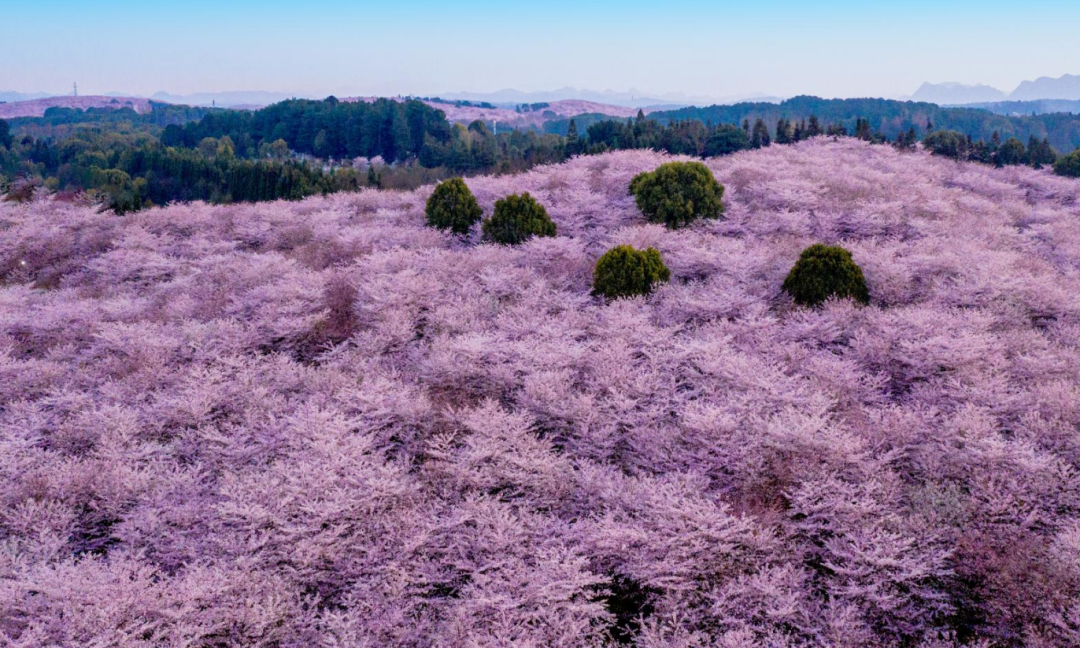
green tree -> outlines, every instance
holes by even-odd
[[[595,293],[612,299],[650,293],[657,283],[670,281],[670,272],[658,251],[651,247],[644,250],[638,250],[628,245],[620,245],[608,251],[600,257],[595,267],[593,284]]]
[[[837,123],[828,125],[826,129],[826,135],[833,137],[845,137],[849,134],[846,128],[843,124]]]
[[[1076,178],[1080,178],[1080,148],[1070,153],[1059,158],[1053,165],[1054,171],[1057,175]]]
[[[771,141],[768,129],[763,119],[759,118],[754,122],[751,138],[751,148],[758,149],[770,146]]]
[[[1058,156],[1056,151],[1051,146],[1047,137],[1040,140],[1031,135],[1027,153],[1027,163],[1036,169],[1040,169],[1046,165],[1053,165]]]
[[[321,129],[316,135],[313,142],[313,150],[316,157],[325,159],[330,158],[333,154],[333,150],[328,133],[325,129]]]
[[[392,112],[390,133],[392,144],[391,156],[386,158],[388,162],[396,160],[400,161],[408,159],[415,151],[410,127],[403,107],[397,103]]]
[[[535,236],[555,236],[557,227],[548,215],[545,208],[527,192],[522,194],[513,194],[495,202],[493,216],[484,221],[482,226],[484,239],[498,243],[511,245],[521,243]]]
[[[796,142],[800,142],[806,139],[806,124],[804,119],[794,124],[793,141]]]
[[[581,144],[576,123],[574,119],[571,119],[568,127],[565,146],[566,155],[569,157],[581,154]]]
[[[705,142],[704,156],[708,157],[726,155],[750,148],[750,143],[747,134],[741,129],[736,126],[724,123],[712,131]]]
[[[277,139],[271,143],[260,145],[260,157],[263,157],[276,160],[283,160],[288,158],[290,153],[288,145],[283,139]]]
[[[427,223],[432,227],[451,231],[456,234],[467,234],[473,225],[481,219],[483,213],[474,196],[462,178],[455,177],[438,184],[426,204]]]
[[[202,139],[199,143],[198,149],[203,156],[208,158],[212,158],[217,154],[218,143],[217,139],[212,137],[207,137]]]
[[[0,119],[0,147],[11,149],[13,142],[13,137],[10,132],[9,125],[7,121]]]
[[[1026,151],[1022,142],[1017,138],[1009,137],[1001,146],[997,153],[995,161],[998,166],[1018,165],[1023,163]]]
[[[232,139],[227,135],[218,140],[214,155],[218,159],[229,161],[235,159],[235,145]]]
[[[856,123],[856,129],[855,138],[866,141],[870,141],[871,135],[870,123],[868,119],[857,118]]]
[[[724,210],[723,201],[724,187],[716,181],[708,167],[698,162],[672,162],[661,165],[653,171],[639,174],[633,178],[629,186],[629,192],[634,195],[637,206],[651,222],[663,223],[672,229],[684,226],[699,218],[720,218]]]
[[[916,148],[917,141],[917,137],[916,132],[914,126],[911,126],[905,135],[905,140],[904,144],[906,149],[912,150]]]
[[[966,137],[962,134],[955,131],[946,131],[932,131],[927,134],[923,141],[924,147],[931,151],[934,155],[939,155],[959,160],[966,155],[967,144]]]
[[[775,140],[777,144],[789,144],[793,142],[793,137],[790,122],[782,118],[778,120],[776,128],[776,136]]]
[[[864,304],[869,303],[869,294],[862,271],[852,258],[851,253],[842,247],[815,244],[804,250],[783,283],[782,288],[791,295],[797,304],[807,306],[816,306],[831,297],[850,298]]]

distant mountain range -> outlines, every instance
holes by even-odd
[[[512,106],[522,104],[571,100],[580,100],[603,104],[633,108],[669,108],[696,105],[728,104],[746,101],[779,102],[782,98],[760,93],[726,96],[695,96],[676,93],[653,95],[632,89],[624,92],[611,90],[597,91],[567,87],[548,91],[522,91],[514,89],[505,89],[489,93],[466,92],[450,92],[438,94],[439,98],[489,103],[502,106]]]
[[[920,101],[944,105],[992,102],[1005,100],[1009,97],[1005,92],[986,85],[969,85],[953,82],[948,82],[939,84],[925,83],[909,98],[914,101]]]
[[[624,108],[668,110],[691,106],[728,105],[745,102],[780,103],[783,97],[760,93],[720,96],[689,95],[680,93],[646,93],[633,89],[625,91],[606,90],[600,91],[566,87],[547,91],[526,91],[507,89],[491,92],[448,92],[432,95],[443,99],[490,103],[499,108],[514,109],[516,105],[563,101],[582,101]],[[1065,75],[1058,78],[1043,77],[1022,83],[1010,93],[983,84],[967,85],[958,82],[924,83],[907,99],[947,106],[985,106],[992,103],[1045,101],[1039,106],[1010,106],[999,110],[1013,113],[1031,108],[1035,112],[1044,112],[1053,104],[1048,101],[1080,101],[1080,75]],[[292,98],[324,98],[311,94],[253,90],[243,91],[206,92],[182,95],[161,91],[154,93],[149,99],[169,103],[196,106],[216,106],[224,108],[257,108]],[[48,93],[26,93],[0,90],[0,102],[10,103],[62,96]],[[110,92],[98,96],[121,97],[138,97],[127,93]]]
[[[941,105],[965,105],[1007,101],[1068,100],[1075,101],[1080,100],[1080,75],[1067,75],[1057,78],[1042,77],[1032,81],[1024,81],[1010,93],[985,85],[966,85],[954,82],[938,83],[924,83],[909,99],[916,101],[924,101]]]
[[[224,108],[244,108],[261,107],[295,97],[310,98],[324,98],[295,93],[256,91],[233,91],[198,93],[186,95],[173,94],[163,91],[156,92],[150,97],[115,91],[111,91],[100,94],[87,96],[148,99],[168,103],[195,106],[209,106],[214,105]],[[40,93],[24,93],[13,91],[0,91],[0,103],[11,103],[52,98],[72,97],[68,94]]]
[[[1065,75],[1057,79],[1042,77],[1034,81],[1023,81],[1011,95],[1009,99],[1022,101],[1046,99],[1080,100],[1080,75]]]
[[[150,98],[162,102],[195,106],[209,106],[214,105],[225,108],[240,107],[261,107],[293,98],[316,98],[301,94],[291,93],[260,91],[233,91],[200,93],[181,95],[160,91],[153,94]]]
[[[27,101],[46,98],[52,96],[54,96],[47,93],[22,93],[14,91],[0,91],[0,102],[12,102]]]
[[[558,90],[532,92],[508,89],[488,93],[466,92],[449,92],[432,95],[443,99],[490,103],[501,108],[513,108],[518,105],[544,102],[583,101],[625,108],[668,109],[696,105],[731,104],[746,101],[778,103],[783,98],[761,93],[725,96],[694,96],[677,93],[652,95],[635,90],[622,92],[610,90],[600,91],[563,88]],[[325,95],[261,91],[241,91],[207,92],[182,95],[159,90],[148,98],[167,103],[195,106],[215,106],[225,108],[258,108],[292,98],[322,99]],[[0,102],[11,102],[62,96],[45,93],[26,94],[10,91],[0,92]],[[129,97],[134,95],[112,91],[100,96]]]

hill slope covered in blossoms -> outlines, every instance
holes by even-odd
[[[529,127],[541,127],[545,122],[587,114],[595,114],[624,119],[636,116],[640,109],[581,100],[563,100],[548,102],[544,107],[526,112],[517,112],[510,108],[484,107],[443,100],[422,100],[426,105],[444,112],[450,122],[468,123],[477,120],[488,122],[494,121],[504,127],[518,128]],[[361,101],[370,103],[376,101],[379,97],[345,97],[341,101],[350,102]],[[647,114],[657,109],[643,107],[642,112]]]
[[[39,117],[43,116],[48,108],[59,107],[86,110],[90,108],[129,108],[140,114],[150,112],[152,108],[150,100],[138,97],[92,96],[59,96],[0,104],[0,118]]]
[[[706,161],[726,190],[726,219],[671,232],[645,221],[626,192],[630,177],[672,158],[643,150],[586,157],[521,175],[467,180],[486,212],[505,194],[528,190],[549,209],[560,236],[506,248],[463,241],[424,227],[423,205],[431,187],[408,193],[373,191],[259,205],[174,205],[121,217],[54,200],[0,206],[0,644],[19,646],[531,646],[907,646],[1080,645],[1080,183],[1022,167],[998,170],[844,140],[821,139]],[[803,247],[841,241],[865,272],[872,304],[831,303],[818,310],[795,308],[779,287]],[[621,242],[660,249],[673,278],[651,296],[607,303],[589,294],[593,263],[603,251]]]

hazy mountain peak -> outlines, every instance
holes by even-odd
[[[910,98],[915,101],[923,101],[941,105],[960,104],[1000,101],[1007,98],[1006,93],[990,86],[982,84],[975,84],[971,85],[954,82],[932,83],[924,82]]]
[[[53,96],[47,93],[24,93],[11,90],[0,90],[0,102],[14,102],[40,99]]]
[[[1033,81],[1024,81],[1011,93],[1010,98],[1014,100],[1060,99],[1073,100],[1080,100],[1080,75],[1066,74],[1057,78],[1041,77]]]

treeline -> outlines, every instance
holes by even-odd
[[[144,133],[158,136],[167,125],[180,125],[201,119],[208,114],[229,112],[224,109],[176,105],[151,101],[151,110],[140,114],[129,107],[117,108],[89,108],[85,110],[63,107],[51,107],[46,110],[43,117],[26,117],[9,119],[10,128],[24,136],[53,139],[68,137],[79,131],[91,129],[106,132]]]
[[[325,174],[321,168],[296,161],[239,160],[225,141],[214,151],[168,147],[144,136],[82,133],[57,143],[44,139],[0,137],[0,173],[15,190],[14,196],[26,198],[37,185],[55,191],[88,191],[100,198],[101,202],[118,214],[175,201],[203,200],[213,202],[256,201],[297,198],[365,185],[367,179],[351,170]],[[0,133],[4,132],[4,124],[0,119]]]
[[[1041,141],[1044,137],[1057,151],[1068,152],[1080,147],[1080,115],[1065,113],[1013,116],[995,114],[986,110],[963,107],[941,107],[934,104],[880,99],[843,99],[829,100],[806,96],[799,96],[780,103],[744,103],[729,105],[716,105],[702,108],[692,107],[676,110],[651,113],[648,117],[665,124],[677,121],[694,120],[706,123],[741,123],[745,120],[754,121],[759,118],[771,126],[781,119],[796,121],[815,115],[824,122],[841,124],[853,133],[858,119],[868,120],[871,129],[892,140],[913,128],[919,140],[925,137],[927,124],[933,124],[937,129],[957,131],[978,141],[989,141],[996,131],[1003,140],[1012,137],[1026,143],[1032,136]]]
[[[1060,157],[1050,144],[1048,139],[1039,140],[1034,137],[1029,138],[1027,145],[1015,138],[1009,138],[1003,141],[998,133],[994,133],[989,142],[975,141],[971,137],[955,131],[942,131],[930,132],[923,140],[924,147],[932,153],[960,161],[978,162],[998,166],[1028,165],[1037,169],[1052,165],[1058,175],[1073,177],[1080,177],[1080,149]]]
[[[234,111],[207,115],[197,122],[165,128],[161,140],[164,145],[191,148],[203,146],[206,140],[220,140],[227,137],[239,157],[254,159],[269,157],[283,149],[325,160],[349,160],[357,158],[379,158],[388,164],[414,162],[429,169],[444,167],[451,173],[502,172],[518,171],[539,163],[560,161],[563,155],[563,144],[560,138],[530,131],[505,131],[495,136],[483,122],[477,121],[467,126],[448,123],[444,113],[420,101],[379,99],[373,102],[343,102],[331,97],[323,101],[289,100],[252,112]]]
[[[913,149],[920,139],[935,154],[1001,165],[1013,164],[1050,165],[1057,159],[1052,137],[1029,135],[1027,145],[1007,131],[992,131],[985,139],[954,128],[958,114],[979,113],[982,119],[1006,119],[983,111],[951,112],[944,125],[921,116],[947,114],[935,105],[875,100],[829,101],[805,97],[778,104],[746,104],[638,115],[625,121],[587,115],[567,121],[564,135],[527,130],[509,130],[495,134],[480,120],[466,126],[447,122],[443,113],[419,101],[340,102],[332,97],[322,101],[290,100],[257,111],[213,110],[201,113],[158,106],[146,116],[59,110],[35,121],[20,120],[14,133],[0,120],[0,184],[44,187],[57,191],[92,191],[118,213],[184,199],[220,202],[295,199],[313,194],[370,186],[408,189],[455,175],[515,173],[539,164],[560,162],[570,156],[624,149],[651,149],[676,154],[708,157],[776,144],[792,143],[820,135],[846,136]],[[1067,176],[1076,166],[1067,160],[1054,168]],[[907,113],[886,118],[883,110],[906,106]],[[754,111],[773,111],[777,118],[751,117]],[[75,129],[62,136],[48,130],[63,126]],[[869,116],[849,117],[849,112],[866,107]],[[34,130],[51,132],[50,136],[32,137]],[[983,122],[966,124],[977,131]],[[821,106],[827,118],[812,110]]]
[[[525,113],[541,111],[550,107],[550,102],[534,102],[536,103],[520,104],[515,107],[515,111],[519,113]]]
[[[110,108],[104,107],[93,107],[82,109],[57,106],[47,108],[42,117],[24,117],[9,119],[11,128],[17,129],[31,125],[46,127],[73,124],[85,125],[90,124],[112,124],[126,122],[137,124],[164,126],[171,124],[181,124],[198,120],[208,114],[231,112],[227,109],[181,105],[150,101],[151,111],[140,113],[129,107]]]
[[[419,101],[401,101],[379,99],[373,102],[342,102],[331,96],[325,100],[288,100],[254,111],[231,111],[207,115],[198,121],[181,126],[168,126],[162,134],[162,143],[167,146],[197,147],[203,139],[229,137],[240,157],[257,158],[260,144],[282,140],[292,151],[325,159],[343,159],[381,157],[389,162],[400,161],[419,156],[424,147],[446,144],[453,138],[453,129],[443,113]]]
[[[563,138],[530,131],[505,131],[495,136],[481,121],[467,126],[447,122],[443,113],[417,101],[340,102],[333,98],[322,101],[290,100],[256,111],[214,110],[198,114],[180,114],[167,107],[154,106],[163,113],[157,117],[109,112],[58,111],[36,120],[21,120],[14,135],[3,123],[11,142],[0,150],[0,185],[19,185],[24,195],[37,185],[56,191],[92,191],[118,213],[171,201],[199,199],[220,202],[301,198],[310,194],[369,186],[409,189],[457,174],[519,172],[537,164],[561,161],[565,156]],[[64,124],[74,127],[60,135],[54,128]],[[165,121],[165,128],[149,128]],[[46,133],[35,138],[30,132]]]
[[[670,122],[666,125],[648,118],[639,110],[637,117],[624,122],[609,119],[592,123],[588,128],[584,137],[579,134],[575,118],[568,121],[565,149],[568,155],[601,153],[609,150],[632,149],[651,149],[675,154],[708,157],[730,154],[742,150],[761,148],[773,144],[791,144],[820,135],[848,136],[848,129],[841,123],[825,125],[814,115],[799,121],[779,119],[772,128],[760,117],[752,123],[747,118],[740,125],[704,123],[693,119]],[[858,119],[856,125],[856,136],[869,140],[885,141],[884,137],[871,132],[866,120]]]
[[[497,107],[489,102],[482,101],[456,100],[451,100],[438,97],[423,97],[422,100],[443,104],[452,105],[456,107],[471,107],[489,109],[493,109]]]

